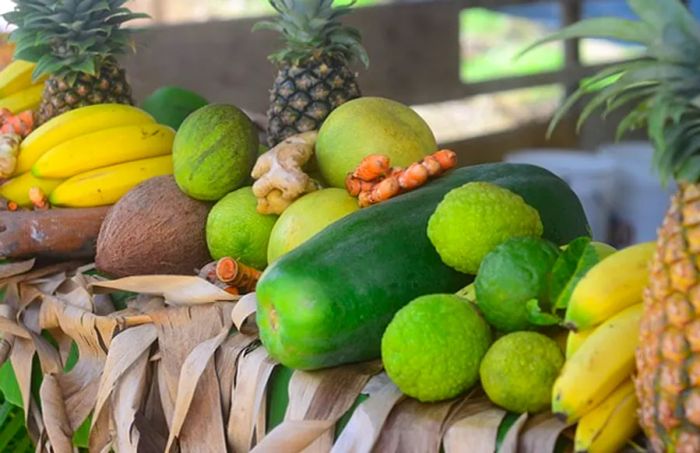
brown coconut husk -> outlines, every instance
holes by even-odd
[[[130,191],[109,211],[102,225],[97,242],[96,266],[101,271],[111,276],[120,277],[149,274],[191,274],[211,260],[206,244],[205,227],[210,204],[192,199],[179,190],[172,176],[162,176],[147,180]]]

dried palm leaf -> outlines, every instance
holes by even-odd
[[[138,451],[142,433],[137,429],[135,421],[137,413],[144,399],[147,388],[147,375],[149,362],[148,351],[144,350],[124,373],[116,383],[112,395],[112,418],[114,422],[115,439],[113,443],[115,451],[122,453],[134,453]]]
[[[505,436],[499,450],[499,453],[518,453],[518,442],[520,435],[521,431],[528,419],[528,413],[523,413],[513,424],[508,431]]]
[[[248,452],[252,446],[255,431],[265,431],[264,427],[258,425],[260,412],[265,410],[265,390],[273,370],[277,363],[269,356],[264,348],[258,346],[240,358],[238,362],[235,383],[231,399],[231,408],[227,426],[227,435],[229,448],[236,452]]]
[[[414,453],[438,452],[445,432],[447,428],[446,423],[452,410],[459,406],[470,396],[437,403],[424,404],[412,399],[407,399],[396,405],[385,424],[373,451],[379,452]]]
[[[402,392],[390,381],[384,372],[373,377],[362,392],[370,397],[357,407],[344,429],[331,449],[331,453],[369,453],[379,436],[386,420],[396,404],[404,398]]]
[[[53,374],[45,374],[43,380],[40,391],[40,396],[42,403],[42,410],[44,423],[50,444],[56,453],[73,453],[72,435],[74,431],[66,411],[64,400],[60,384]]]
[[[371,377],[380,372],[382,368],[380,362],[370,362],[343,366],[311,372],[295,371],[289,384],[289,402],[283,423],[272,430],[253,451],[254,453],[274,451],[281,445],[287,445],[289,453],[299,451],[309,452],[316,451],[329,451],[333,441],[333,428],[342,415],[350,409]]]
[[[548,412],[536,415],[527,421],[519,437],[518,448],[518,452],[529,453],[550,452],[554,451],[556,443],[559,438],[561,433],[566,429],[568,425],[552,414]]]
[[[205,304],[218,301],[235,301],[239,297],[232,295],[201,278],[192,276],[155,275],[147,276],[134,276],[111,281],[95,282],[92,285],[96,293],[103,292],[126,291],[152,295],[162,296],[169,305],[182,305]]]
[[[16,275],[23,274],[29,271],[33,268],[35,263],[35,259],[30,259],[28,260],[15,262],[11,262],[0,264],[0,280],[15,276]]]
[[[161,401],[169,428],[178,427],[179,411],[184,410],[188,413],[189,423],[183,426],[179,434],[180,448],[184,451],[211,451],[220,452],[226,450],[223,418],[220,405],[221,396],[213,362],[209,356],[201,377],[182,375],[185,380],[190,379],[199,380],[194,386],[196,389],[188,410],[181,405],[177,405],[181,371],[191,353],[199,344],[216,336],[230,323],[230,306],[228,312],[220,304],[166,308],[150,313],[157,331],[161,358],[158,364],[158,375]],[[207,439],[206,445],[201,442],[202,438]]]

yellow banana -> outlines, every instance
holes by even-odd
[[[31,202],[29,198],[29,190],[33,187],[39,187],[45,194],[49,194],[64,181],[63,180],[43,179],[39,179],[28,172],[11,179],[2,185],[0,185],[0,196],[8,200],[13,201],[23,207],[31,206]]]
[[[620,451],[627,441],[633,437],[640,429],[637,418],[637,412],[639,405],[635,393],[633,380],[629,379],[616,389],[598,406],[583,416],[579,422],[576,429],[574,443],[576,452],[603,453]]]
[[[607,257],[590,269],[577,285],[573,292],[566,311],[565,322],[572,330],[584,330],[592,327],[604,321],[625,308],[641,301],[643,290],[648,282],[648,264],[655,250],[655,243],[647,242],[626,248]]]
[[[27,136],[21,145],[16,172],[21,173],[30,171],[35,162],[50,149],[64,142],[86,134],[106,129],[130,125],[140,125],[154,123],[155,121],[151,115],[144,111],[133,106],[120,104],[98,104],[72,110],[55,117],[40,126]]]
[[[589,329],[577,332],[573,331],[569,331],[566,342],[566,349],[565,353],[566,359],[571,358],[575,352],[576,352],[589,336],[593,333],[594,328]]]
[[[175,131],[168,126],[156,124],[142,124],[106,129],[77,137],[62,143],[49,150],[39,158],[32,168],[32,172],[35,176],[47,178],[68,178],[87,171],[120,163],[164,155],[171,152],[175,135]]]
[[[71,207],[89,207],[113,204],[134,187],[145,180],[161,175],[172,174],[172,155],[168,155],[129,162],[101,168],[77,175],[65,181],[52,192],[49,198],[52,205]]]
[[[40,105],[43,91],[43,85],[35,85],[6,97],[0,99],[0,108],[5,108],[9,110],[14,114],[16,114],[26,110],[35,110]]]
[[[635,366],[635,350],[638,344],[639,326],[642,313],[642,304],[638,303],[624,310],[598,326],[565,364],[553,386],[552,401],[552,411],[566,418],[567,422],[574,422],[599,404],[621,383],[631,375]]]
[[[32,75],[35,67],[35,63],[22,60],[14,60],[0,72],[0,98],[4,98],[26,89],[34,85],[38,85],[43,87],[43,81],[47,79],[44,75],[35,82],[33,82]]]

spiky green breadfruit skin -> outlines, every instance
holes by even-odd
[[[591,234],[579,200],[564,181],[542,168],[529,165],[498,163],[457,169],[417,190],[351,214],[332,224],[296,249],[269,266],[259,281],[256,292],[258,302],[257,321],[262,342],[271,355],[286,366],[301,369],[313,369],[379,358],[381,337],[388,323],[399,309],[420,295],[440,293],[453,293],[468,284],[472,277],[456,271],[444,264],[426,235],[428,219],[447,192],[471,181],[489,181],[521,195],[525,201],[539,211],[544,228],[543,236],[558,245],[563,245],[578,237]]]

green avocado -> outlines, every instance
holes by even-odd
[[[175,86],[165,86],[157,89],[143,101],[141,107],[155,118],[158,123],[167,125],[177,130],[188,115],[209,103],[205,98],[194,92]]]

